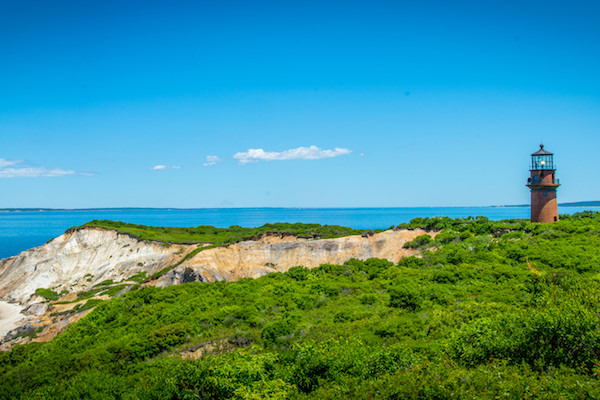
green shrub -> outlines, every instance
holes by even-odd
[[[463,241],[468,239],[472,237],[472,235],[470,231],[466,230],[462,232],[461,233],[459,237]]]
[[[291,383],[297,387],[299,391],[306,393],[310,393],[318,387],[320,380],[326,379],[329,375],[331,364],[328,358],[328,349],[324,346],[319,346],[314,343],[309,342],[295,345],[287,357],[292,358],[287,362],[295,366],[290,378]]]
[[[411,268],[420,269],[428,265],[428,264],[427,260],[421,257],[409,256],[411,257],[405,257],[399,260],[398,264],[396,264],[400,267],[404,267]]]
[[[93,286],[96,287],[105,286],[109,285],[113,285],[115,282],[110,279],[106,280],[105,280]]]
[[[42,288],[38,288],[35,292],[35,294],[43,297],[47,300],[54,301],[52,300],[56,300],[59,298],[59,294],[56,292],[49,289]]]
[[[391,337],[395,335],[398,331],[398,326],[396,323],[389,321],[385,321],[374,327],[374,334],[382,338]]]
[[[452,341],[451,349],[455,358],[469,365],[483,364],[493,359],[505,359],[512,363],[527,363],[533,368],[542,370],[563,365],[573,368],[582,368],[586,371],[591,371],[600,357],[600,332],[597,312],[583,305],[577,295],[566,294],[557,305],[552,300],[539,307],[515,313],[508,313],[497,316],[493,319],[489,318],[478,319],[462,327]]]
[[[360,295],[358,298],[361,304],[366,305],[372,305],[378,302],[379,299],[377,295],[371,293],[367,293],[367,294]]]
[[[364,272],[367,276],[370,281],[380,276],[380,274],[385,272],[389,268],[393,266],[393,263],[387,260],[374,258],[371,258],[364,261],[353,259],[345,262],[344,265],[349,266],[358,271]]]
[[[389,288],[390,300],[389,305],[390,307],[399,308],[405,309],[411,311],[415,311],[419,309],[422,302],[422,298],[420,294],[417,289],[411,286],[407,285],[397,285]]]
[[[308,310],[314,307],[315,305],[315,300],[312,296],[308,295],[301,295],[297,294],[293,296],[293,300],[297,307],[301,310]]]
[[[125,280],[130,281],[134,281],[140,283],[144,281],[145,280],[147,276],[146,271],[141,271]]]
[[[460,240],[460,232],[459,232],[452,230],[444,230],[437,234],[435,238],[435,242],[437,242],[441,244],[446,244],[451,243],[451,242]]]
[[[403,248],[414,248],[412,249],[424,248],[428,247],[433,244],[433,239],[428,235],[423,235],[416,237],[414,240],[407,242],[403,245]]]
[[[86,299],[89,298],[93,297],[99,293],[106,290],[106,288],[102,287],[98,288],[95,288],[88,291],[81,292],[77,293],[77,296],[78,300]]]
[[[354,321],[360,317],[357,315],[355,310],[354,310],[345,309],[338,312],[334,315],[334,322],[338,323],[342,323]]]
[[[73,309],[74,312],[82,312],[94,307],[106,301],[99,299],[90,299],[85,302],[86,303],[76,305]]]
[[[174,323],[167,325],[158,327],[150,332],[144,337],[138,337],[129,343],[125,351],[129,354],[132,359],[138,359],[142,360],[156,355],[174,346],[184,343],[192,331],[186,324],[180,323]]]
[[[117,293],[130,286],[125,284],[123,285],[119,285],[111,287],[105,292],[101,293],[104,294],[105,294],[111,297],[115,296]]]
[[[293,323],[289,320],[278,320],[267,324],[263,327],[261,336],[264,342],[268,345],[276,343],[283,337],[292,334],[293,330]]]
[[[297,281],[303,281],[307,279],[307,278],[310,274],[311,273],[309,269],[302,266],[294,266],[296,267],[292,267],[284,274],[286,275],[293,279]]]

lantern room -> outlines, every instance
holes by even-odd
[[[555,170],[553,159],[553,153],[546,151],[543,144],[541,144],[540,149],[531,155],[531,164],[530,171],[549,170]]]

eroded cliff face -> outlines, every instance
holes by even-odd
[[[207,281],[224,280],[231,281],[246,277],[256,278],[271,272],[285,272],[291,267],[300,265],[309,268],[313,268],[325,263],[340,264],[352,258],[363,260],[370,258],[382,258],[396,263],[401,257],[417,254],[417,251],[403,248],[404,243],[424,234],[436,234],[418,230],[390,230],[371,235],[351,236],[334,239],[310,240],[292,240],[285,238],[274,241],[272,237],[254,241],[246,241],[227,246],[204,250],[161,277],[151,284],[161,287],[193,281]]]
[[[64,290],[74,292],[85,290],[105,280],[122,281],[140,272],[144,271],[149,276],[166,267],[175,264],[197,246],[175,245],[168,246],[157,243],[147,243],[118,232],[94,228],[83,228],[62,235],[42,246],[25,251],[16,256],[0,260],[0,300],[26,304],[38,288],[51,289],[59,293]]]
[[[14,310],[0,307],[0,322],[5,329],[0,331],[0,351],[6,351],[16,344],[22,344],[34,341],[47,341],[92,310],[78,311],[76,307],[85,304],[87,300],[79,300],[77,292],[85,291],[104,281],[122,282],[142,271],[150,276],[166,267],[175,265],[199,245],[169,245],[141,241],[124,234],[97,228],[83,228],[57,237],[43,246],[26,251],[14,257],[0,260],[0,306],[5,302],[20,303],[20,316]],[[395,263],[402,257],[419,254],[419,251],[402,248],[405,243],[423,234],[436,235],[422,230],[390,230],[379,233],[333,239],[307,240],[284,234],[263,235],[255,240],[250,240],[227,246],[203,250],[156,280],[145,283],[162,287],[195,281],[235,280],[246,277],[256,278],[271,272],[284,272],[297,265],[313,268],[325,263],[341,264],[350,259],[384,258]],[[38,288],[51,289],[58,293],[65,291],[70,292],[57,301],[43,302],[43,298],[33,295]],[[100,291],[93,299],[108,300],[109,296]],[[130,286],[120,292],[128,290],[137,282],[129,282]],[[116,285],[103,285],[102,289]]]

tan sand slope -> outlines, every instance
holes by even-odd
[[[25,308],[18,304],[3,302],[5,301],[0,301],[0,339],[4,337],[9,331],[16,328],[20,325],[20,321],[26,318],[23,314],[19,313]]]

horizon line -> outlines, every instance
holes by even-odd
[[[100,207],[78,208],[60,208],[38,207],[14,207],[0,208],[0,212],[27,212],[46,211],[50,212],[59,211],[107,211],[130,210],[225,210],[243,209],[248,210],[255,209],[286,209],[290,210],[299,209],[388,209],[425,208],[498,208],[529,207],[529,204],[515,204],[511,205],[493,205],[471,206],[378,206],[356,207],[285,207],[214,207],[119,207]],[[580,206],[600,206],[600,201],[582,201],[578,202],[570,202],[560,203],[557,205],[567,207],[571,206],[575,207]],[[597,205],[590,204],[597,203]]]

